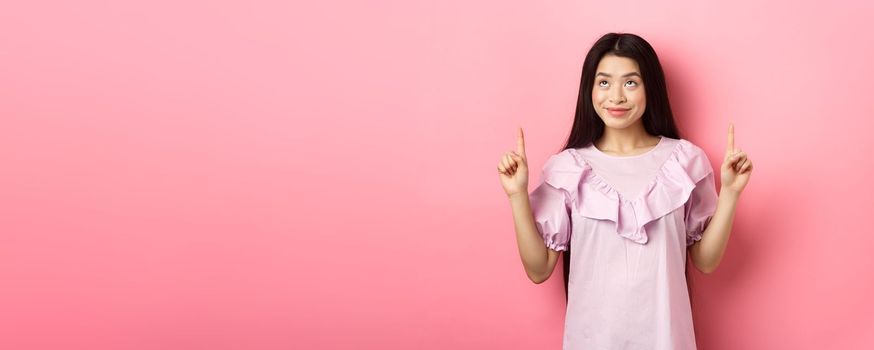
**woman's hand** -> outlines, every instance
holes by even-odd
[[[721,186],[723,191],[729,191],[738,195],[743,191],[749,180],[751,172],[753,168],[752,163],[745,153],[740,148],[736,148],[734,144],[734,126],[732,122],[729,127],[728,136],[728,143],[723,163],[721,167]]]
[[[527,195],[528,187],[528,175],[527,158],[525,154],[524,138],[521,126],[518,131],[516,152],[510,151],[505,153],[497,166],[502,186],[509,197],[519,194],[523,194]]]

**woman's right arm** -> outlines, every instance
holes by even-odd
[[[537,284],[541,283],[547,280],[552,273],[560,255],[560,252],[548,248],[536,227],[535,222],[527,192],[521,192],[509,196],[513,214],[517,241],[521,259],[527,275],[531,281]]]
[[[533,282],[538,284],[547,280],[553,271],[560,252],[548,248],[541,234],[537,228],[531,206],[528,190],[528,176],[527,157],[525,153],[523,130],[519,127],[516,150],[504,154],[498,165],[499,176],[503,187],[508,196],[511,204],[519,252],[526,274]]]

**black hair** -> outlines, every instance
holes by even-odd
[[[640,36],[629,33],[607,33],[597,40],[587,54],[583,63],[581,79],[574,120],[569,137],[563,149],[588,147],[602,136],[605,126],[595,109],[592,100],[592,92],[597,68],[602,58],[606,55],[631,58],[638,64],[645,89],[646,105],[641,119],[646,132],[652,135],[679,139],[680,135],[674,121],[673,114],[669,103],[668,94],[664,73],[656,53],[652,46]],[[571,250],[569,246],[563,254],[564,282],[567,301]],[[692,296],[687,263],[686,277],[690,300]]]

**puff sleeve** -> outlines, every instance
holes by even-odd
[[[718,201],[718,195],[716,190],[715,177],[714,172],[711,170],[706,176],[697,182],[688,200],[685,204],[685,220],[687,243],[687,248],[702,238],[702,233],[709,223],[716,209]]]
[[[544,241],[547,247],[556,251],[564,251],[568,249],[572,230],[571,213],[571,204],[576,193],[576,189],[579,184],[582,169],[575,160],[566,150],[550,157],[544,165],[539,185],[529,195],[529,200],[537,229]]]
[[[538,186],[529,196],[529,200],[537,228],[548,248],[558,251],[566,251],[569,240],[571,227],[569,204],[565,192],[551,186],[545,182],[541,182]]]

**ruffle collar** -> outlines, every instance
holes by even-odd
[[[705,154],[701,149],[685,139],[679,139],[668,157],[654,177],[634,199],[625,198],[601,177],[595,173],[577,149],[566,149],[550,158],[544,166],[544,181],[554,187],[566,191],[577,212],[583,216],[594,219],[612,221],[617,234],[639,244],[647,244],[648,236],[645,228],[646,224],[666,215],[683,206],[689,198],[697,183],[713,171]]]

